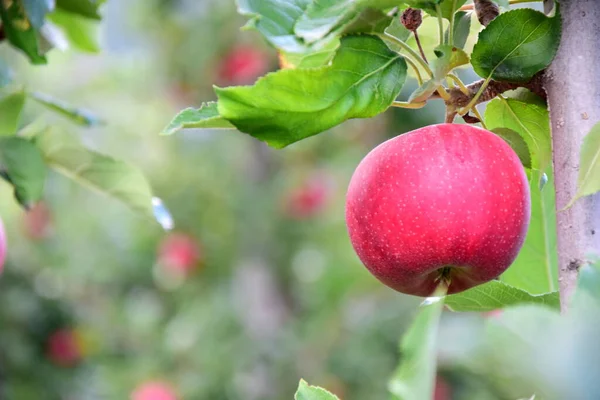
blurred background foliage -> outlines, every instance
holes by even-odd
[[[114,200],[88,190],[53,172],[47,178],[44,202],[27,213],[15,203],[10,186],[0,181],[0,210],[8,232],[9,256],[0,284],[0,398],[12,400],[63,399],[151,399],[141,393],[155,390],[173,392],[180,399],[291,399],[301,377],[346,399],[387,399],[386,383],[398,360],[398,338],[409,323],[419,299],[394,293],[376,281],[363,267],[351,248],[344,225],[344,191],[355,167],[368,151],[385,139],[420,126],[441,121],[441,105],[415,111],[392,110],[372,120],[356,120],[281,151],[271,150],[248,136],[230,131],[199,132],[190,130],[170,138],[157,135],[179,109],[213,98],[212,86],[252,83],[257,76],[278,68],[277,54],[255,33],[240,31],[246,20],[237,15],[233,1],[207,0],[133,0],[126,2],[109,1],[103,6],[98,45],[89,40],[78,41],[81,52],[53,50],[47,54],[48,65],[32,66],[22,54],[3,45],[1,59],[12,68],[14,81],[95,112],[105,124],[83,129],[33,103],[27,106],[21,125],[40,120],[79,136],[86,145],[140,167],[173,216],[176,228],[170,233],[139,217]],[[416,88],[414,80],[405,86],[406,95]]]

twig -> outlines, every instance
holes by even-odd
[[[518,88],[523,87],[528,89],[545,100],[546,94],[543,84],[543,71],[533,77],[529,82],[523,83],[519,83],[503,82],[491,80],[488,85],[478,98],[476,104],[486,102],[507,91],[513,90]],[[451,99],[444,101],[448,104],[450,104],[458,108],[464,108],[470,103],[479,91],[485,80],[481,80],[465,86],[469,94],[464,93],[462,88],[451,88],[448,92]],[[441,98],[439,95],[435,94],[431,98]]]
[[[416,30],[413,31],[413,32],[415,39],[417,45],[421,55],[423,59],[427,64],[428,62],[419,38],[419,36]]]

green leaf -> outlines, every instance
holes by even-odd
[[[520,134],[527,145],[531,153],[531,158],[532,168],[541,171],[546,171],[552,160],[552,153],[551,140],[548,110],[543,105],[512,99],[494,99],[486,106],[485,119],[487,127],[492,130],[496,128],[508,128]]]
[[[294,31],[295,35],[308,43],[313,43],[324,38],[337,26],[348,24],[360,14],[360,1],[350,0],[323,0],[316,2],[312,2],[306,9],[304,13],[298,20],[295,26]]]
[[[437,12],[436,5],[439,5],[442,17],[450,20],[453,13],[466,3],[466,0],[404,0],[404,2],[411,7],[420,9],[424,10],[429,14],[433,16],[437,16]]]
[[[24,8],[20,1],[11,1],[13,2],[0,1],[0,18],[1,16],[4,31],[10,43],[15,47],[23,51],[30,59],[33,64],[46,64],[46,59],[39,48],[38,37],[38,33],[29,20]]]
[[[31,24],[37,29],[41,28],[45,21],[46,14],[50,12],[54,9],[54,0],[22,0],[25,12]]]
[[[501,277],[504,282],[535,294],[551,292],[557,289],[556,218],[555,213],[554,190],[552,180],[551,155],[551,141],[548,111],[541,105],[534,103],[527,103],[513,99],[495,99],[489,103],[486,109],[485,118],[488,129],[509,129],[520,134],[530,150],[532,170],[530,175],[531,187],[531,219],[529,229],[523,246],[517,258],[513,264]],[[545,175],[550,181],[540,190],[539,183]]]
[[[522,163],[525,168],[531,169],[531,154],[528,146],[521,135],[513,130],[508,128],[499,127],[492,129],[492,131],[506,141],[511,147],[519,157]]]
[[[371,34],[376,33],[384,33],[392,23],[398,19],[394,18],[379,10],[368,8],[358,15],[351,24],[346,27],[343,32],[344,35],[350,34],[365,33]]]
[[[408,100],[409,103],[418,103],[423,102],[430,98],[433,93],[436,92],[437,88],[440,86],[440,82],[431,78],[430,80],[426,81],[411,94]]]
[[[436,372],[436,362],[438,338],[438,330],[440,318],[444,304],[444,297],[427,299],[421,306],[415,319],[403,337],[400,344],[401,360],[399,365],[388,385],[389,391],[399,400],[415,400],[432,399]]]
[[[60,173],[84,186],[119,200],[131,209],[143,215],[154,219],[154,211],[152,205],[152,193],[149,185],[144,176],[139,169],[124,162],[90,150],[81,145],[75,137],[65,132],[52,129],[46,129],[32,135],[34,142],[41,151],[47,164]]]
[[[22,89],[0,98],[0,137],[5,136],[14,135],[18,129],[22,111],[24,107],[26,95]]]
[[[98,11],[100,6],[106,1],[104,0],[56,0],[56,7],[61,9],[65,11],[80,15],[87,18],[96,19],[102,19]]]
[[[0,174],[9,182],[14,186],[15,196],[19,203],[26,207],[30,207],[42,198],[43,191],[46,175],[46,168],[44,161],[40,152],[36,146],[28,140],[18,137],[8,137],[0,138]]]
[[[97,116],[86,110],[74,107],[62,101],[45,94],[37,92],[28,92],[29,97],[48,108],[48,109],[66,117],[77,124],[85,126],[93,126],[101,124],[102,120]]]
[[[459,48],[464,49],[465,46],[470,33],[471,25],[472,14],[464,11],[458,11],[455,16],[455,20],[453,28],[453,41],[452,45]],[[445,38],[447,42],[448,40],[449,32],[447,28],[445,34]]]
[[[452,46],[446,45],[440,45],[433,50],[437,58],[431,61],[434,77],[439,83],[443,80],[449,72],[458,67],[469,63],[469,57],[462,49]]]
[[[59,9],[54,12],[47,17],[63,31],[71,45],[81,51],[92,53],[97,53],[100,49],[98,42],[98,24],[94,21],[76,14]]]
[[[317,67],[327,64],[332,59],[339,44],[338,32],[329,35],[321,40],[310,44],[295,36],[294,27],[312,0],[290,0],[283,2],[276,0],[238,0],[238,12],[251,18],[245,29],[254,29],[263,35],[268,42],[282,52],[287,62],[296,67],[302,68]]]
[[[538,294],[558,290],[558,266],[556,240],[556,219],[554,185],[550,168],[547,173],[548,183],[540,190],[538,183],[543,175],[538,171],[533,171],[531,177],[531,220],[524,244],[517,258],[513,264],[501,277],[502,281],[525,290],[531,293]]]
[[[266,142],[273,147],[281,148],[324,131],[343,122],[348,119],[372,117],[386,110],[398,95],[405,81],[407,66],[403,58],[390,50],[381,40],[372,36],[345,36],[337,54],[331,65],[315,69],[288,69],[269,74],[258,80],[254,86],[223,88],[215,88],[218,98],[218,110],[220,115],[234,125],[240,130]]]
[[[216,102],[203,103],[199,109],[189,108],[183,110],[178,114],[174,118],[163,130],[160,134],[165,135],[170,135],[175,133],[182,129],[193,128],[209,128],[213,129],[222,128],[236,129],[233,125],[219,115]]]
[[[503,282],[494,280],[460,293],[447,296],[446,301],[447,307],[453,311],[466,312],[485,312],[525,303],[532,303],[544,305],[560,310],[560,301],[558,292],[553,292],[537,295],[530,294],[526,291],[512,286]]]
[[[545,68],[551,63],[557,51],[561,35],[561,24],[559,16],[548,18],[543,13],[530,9],[517,9],[502,14],[493,20],[480,34],[472,54],[472,64],[476,73],[485,78],[491,77],[496,80],[519,82],[526,81]]]
[[[297,391],[294,398],[296,400],[339,400],[337,396],[334,395],[322,388],[315,386],[310,386],[305,380],[301,380]]]
[[[600,191],[600,123],[597,123],[586,136],[581,147],[579,172],[578,179],[578,189],[576,194],[565,208],[572,206],[576,200],[582,197],[593,194]]]

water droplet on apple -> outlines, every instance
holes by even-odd
[[[152,203],[155,219],[156,217],[157,222],[161,225],[164,230],[172,230],[174,227],[174,222],[171,214],[168,209],[164,205],[161,199],[157,197],[152,197]]]
[[[542,190],[544,186],[545,186],[548,181],[548,177],[546,173],[543,173],[540,179],[539,185],[539,189]]]

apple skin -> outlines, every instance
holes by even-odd
[[[240,46],[234,48],[227,54],[223,58],[219,67],[219,74],[220,78],[225,84],[234,85],[238,85],[251,84],[259,77],[268,71],[270,62],[266,54],[259,50],[252,47],[244,47]]]
[[[496,278],[512,264],[524,241],[530,220],[530,193],[527,177],[517,155],[504,140],[489,131],[468,125],[440,124],[421,128],[389,140],[375,148],[362,160],[351,179],[346,200],[346,221],[351,241],[360,259],[374,276],[388,286],[402,293],[419,296],[432,295],[443,275],[448,284],[448,294],[457,293]]]
[[[176,396],[173,389],[167,384],[163,382],[157,381],[150,381],[140,385],[132,394],[131,400],[177,400]]]
[[[82,351],[80,342],[75,331],[68,329],[63,329],[53,333],[48,339],[47,348],[47,354],[49,359],[56,364],[63,367],[74,367],[82,358]]]
[[[285,200],[285,212],[289,218],[300,220],[305,220],[316,216],[325,208],[329,195],[329,186],[327,180],[324,176],[315,176],[289,192]]]
[[[2,220],[0,218],[0,273],[3,271],[4,265],[6,258],[7,247],[6,240],[6,236]]]
[[[184,233],[171,233],[162,240],[159,246],[158,253],[158,261],[168,270],[186,275],[192,272],[197,266],[201,258],[201,250],[193,237]]]

